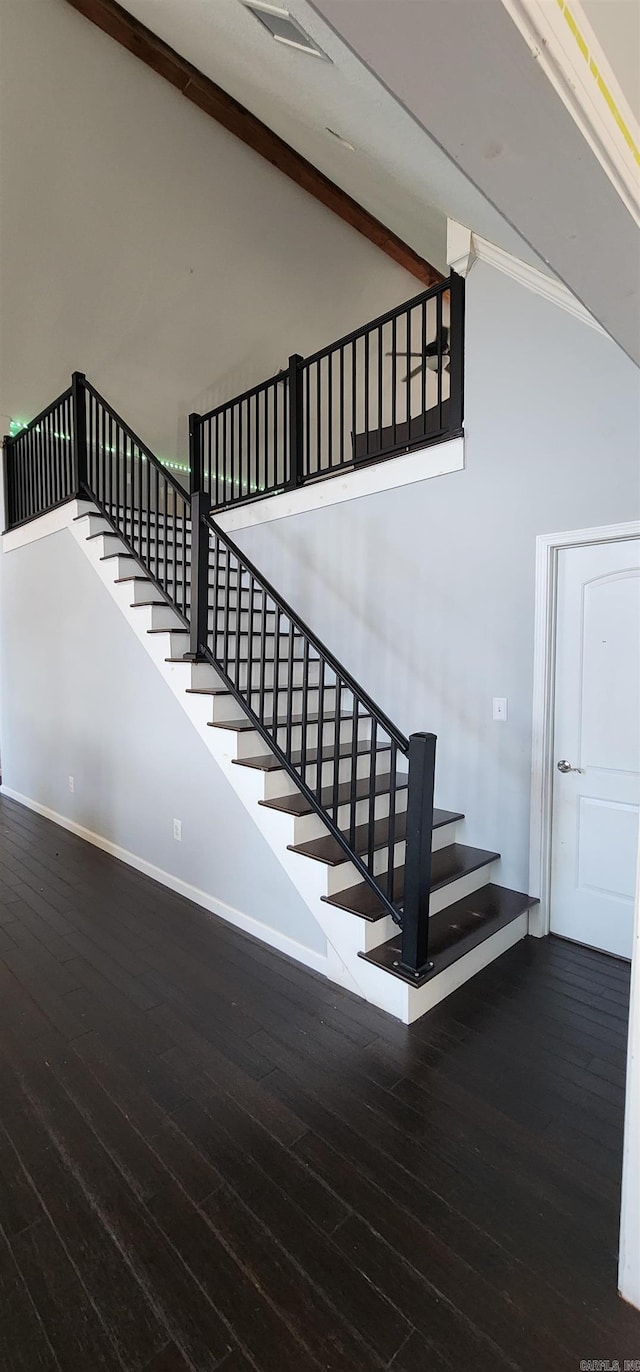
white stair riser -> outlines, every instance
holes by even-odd
[[[229,666],[229,671],[235,673],[236,653],[239,653],[241,670],[243,666],[242,659],[246,659],[249,647],[249,635],[240,633],[239,647],[234,633],[229,633],[225,643],[223,632],[219,632],[214,643],[212,634],[209,637],[208,646],[213,655],[222,662],[225,658]],[[260,662],[262,655],[262,643],[261,634],[253,631],[250,648],[252,663]],[[265,637],[264,651],[266,659],[274,661],[275,638],[273,634],[267,633]],[[280,664],[288,660],[288,639],[286,634],[280,634],[279,658]],[[295,640],[294,644],[293,659],[303,661],[303,640]]]
[[[176,612],[168,605],[153,605],[149,606],[139,606],[138,613],[149,616],[148,628],[155,630],[160,629],[178,629],[182,626],[182,622]]]
[[[295,818],[294,830],[295,836],[293,841],[297,844],[304,843],[323,836],[327,829],[317,814],[313,813]],[[387,793],[375,797],[374,819],[386,818],[389,813],[389,795]],[[368,823],[369,813],[369,799],[364,799],[355,803],[355,825]],[[347,803],[338,807],[337,824],[340,829],[347,829],[351,822],[351,809]],[[406,811],[407,789],[397,791],[395,809],[398,814]]]
[[[131,556],[123,554],[121,556],[109,559],[109,568],[113,575],[114,580],[135,575],[145,575],[139,563]]]
[[[289,662],[281,660],[276,677],[275,663],[268,661],[264,665],[264,681],[265,689],[273,688],[275,681],[282,688],[286,688],[289,680]],[[245,690],[249,681],[255,691],[260,689],[263,677],[263,671],[262,664],[258,661],[254,661],[249,675],[249,663],[241,663],[237,678],[240,689]],[[303,661],[295,658],[292,667],[292,679],[294,687],[300,687],[303,681],[304,667]],[[309,685],[313,687],[319,681],[320,665],[319,661],[309,661],[308,676]],[[235,680],[235,663],[232,663],[233,675]],[[325,680],[328,686],[329,679],[328,674]]]
[[[231,705],[237,706],[241,716],[245,714],[243,705],[238,703],[231,691],[222,696],[212,697],[213,712],[211,718],[215,722],[238,717],[237,711],[230,713]],[[325,692],[325,713],[332,713],[334,706],[334,692]],[[287,711],[287,694],[279,693],[278,698],[279,713],[282,717]],[[264,711],[265,715],[271,712],[274,702],[274,695],[270,693],[264,696]],[[250,707],[260,716],[260,699],[258,694],[252,694],[250,698]],[[293,716],[302,712],[302,704],[303,698],[301,693],[297,693],[298,699],[293,702]],[[310,699],[307,711],[312,714],[316,707]],[[309,731],[308,740],[313,736]],[[342,737],[346,739],[347,735],[343,732]],[[309,730],[316,726],[309,725]]]
[[[264,798],[269,799],[274,796],[294,793],[299,789],[284,770],[275,770],[265,774],[265,785]],[[369,752],[358,755],[356,767],[357,777],[362,778],[371,775],[371,758]],[[340,759],[338,767],[338,778],[340,782],[349,780],[351,775],[351,758]],[[325,786],[333,784],[333,763],[329,761],[322,764],[321,785]],[[388,753],[380,753],[375,756],[375,770],[377,774],[388,772],[389,764]],[[308,785],[313,789],[317,786],[317,763],[306,768],[305,778]]]
[[[327,867],[327,895],[334,895],[343,890],[360,885],[365,880],[354,865],[345,856],[345,861],[336,866]],[[384,874],[388,869],[389,856],[388,849],[375,850],[373,861],[373,875],[378,876]],[[394,845],[394,859],[393,866],[397,868],[404,865],[405,855],[405,844],[403,840]],[[366,855],[361,855],[364,861]]]
[[[331,869],[330,888],[328,895],[350,886],[357,885],[366,880],[348,860],[344,864]],[[455,821],[450,824],[441,826],[432,832],[432,852],[437,851],[455,842],[457,825]],[[377,876],[387,871],[389,860],[388,848],[377,849],[374,855],[373,873]],[[394,846],[394,867],[403,866],[405,861],[406,845],[404,840],[399,840]]]
[[[264,744],[259,733],[251,730],[239,735],[238,752],[236,756],[246,758],[262,755],[268,749],[268,745]],[[293,726],[289,732],[284,724],[278,727],[276,733],[276,740],[281,747],[286,748],[288,743],[293,753],[301,749],[303,731],[300,725]],[[349,744],[352,737],[352,721],[347,717],[337,722],[340,728],[340,739],[343,744]],[[323,731],[323,745],[329,747],[334,743],[336,721],[324,722]],[[306,733],[307,748],[311,750],[316,747],[319,733],[319,725],[308,725]],[[358,737],[363,740],[367,738],[368,721],[362,720],[358,726]],[[340,760],[349,764],[349,758]]]
[[[491,880],[492,863],[488,863],[472,872],[446,884],[431,893],[429,912],[431,917],[488,884]],[[327,896],[339,895],[341,891],[351,890],[363,880],[353,864],[348,862],[337,868],[327,868]],[[380,939],[367,946],[372,947],[386,940]],[[355,879],[350,879],[352,873]]]

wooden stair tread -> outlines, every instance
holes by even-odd
[[[275,754],[267,754],[244,759],[233,759],[234,765],[246,766],[254,769],[266,771],[285,770],[283,764]],[[357,745],[357,755],[370,754],[370,744],[368,740],[360,740]],[[324,750],[321,758],[322,762],[332,761],[336,755],[333,746],[328,745]],[[339,758],[344,759],[352,756],[352,746],[350,742],[341,746],[339,752]],[[306,761],[309,766],[314,765],[318,760],[317,748],[307,750]],[[291,763],[293,767],[301,766],[302,759],[300,751],[292,754]],[[376,752],[389,751],[390,745],[379,744]]]
[[[289,850],[332,866],[336,866],[349,860],[341,846],[331,833],[296,845],[287,845]],[[389,828],[388,817],[382,817],[375,821],[373,833],[373,846],[375,850],[386,848],[389,841]],[[356,827],[354,839],[355,852],[360,856],[368,852],[369,825],[363,824]],[[433,822],[434,829],[453,823],[464,817],[458,813],[434,809]],[[396,814],[394,843],[402,841],[406,838],[406,810]],[[349,830],[345,829],[342,834],[349,842]]]
[[[432,874],[431,891],[437,890],[454,881],[473,872],[499,858],[499,853],[455,843],[432,853]],[[385,917],[386,911],[375,892],[367,883],[362,882],[329,896],[320,897],[325,902],[371,921]],[[395,867],[394,883],[394,902],[401,905],[404,881],[404,866]]]
[[[370,952],[358,954],[364,960],[382,968],[414,986],[419,986],[432,979],[537,903],[537,898],[490,883],[431,917],[429,923],[429,959],[435,964],[430,972],[418,978],[399,967],[401,951],[401,931],[397,930],[391,939]]]
[[[288,795],[258,802],[261,806],[274,809],[296,817],[301,817],[314,813],[314,808],[304,795],[300,792],[293,795]],[[370,793],[370,777],[357,778],[356,785],[356,800],[367,799]],[[388,793],[391,779],[390,773],[376,775],[375,794],[379,796]],[[338,805],[349,803],[351,796],[351,781],[346,781],[339,784],[338,791]],[[333,788],[329,786],[322,789],[321,804],[326,807],[333,803]],[[408,783],[408,773],[403,773],[396,778],[396,790],[406,790]]]
[[[275,720],[268,719],[263,722],[263,727],[270,729],[274,728],[281,729],[286,728],[289,723],[292,728],[306,724],[311,726],[320,722],[320,715],[314,712],[304,716],[298,715],[292,716],[290,721],[284,716]],[[257,727],[248,718],[228,721],[209,722],[209,727],[226,729],[240,733],[251,731]],[[334,711],[324,712],[322,717],[323,723],[346,722],[353,720],[354,716],[350,713],[337,716]],[[370,717],[359,713],[358,719],[363,720]],[[349,746],[347,754],[351,751]]]

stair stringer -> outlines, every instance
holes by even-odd
[[[266,841],[323,932],[327,942],[326,978],[378,1006],[406,1023],[416,1016],[410,1002],[417,992],[397,977],[364,961],[357,955],[390,938],[394,927],[390,918],[371,924],[325,903],[321,897],[327,893],[327,876],[323,866],[288,850],[287,845],[293,841],[293,820],[289,815],[258,805],[263,793],[262,773],[234,765],[236,754],[236,735],[228,730],[209,728],[210,705],[205,697],[186,694],[191,678],[191,664],[165,661],[171,655],[164,633],[149,633],[153,618],[152,608],[132,606],[131,585],[114,581],[114,562],[102,560],[104,547],[102,538],[87,539],[86,521],[77,521],[77,516],[90,513],[103,520],[111,552],[117,549],[112,532],[97,506],[86,501],[69,503],[66,527],[110,595],[207,748]],[[132,557],[121,539],[122,557]]]

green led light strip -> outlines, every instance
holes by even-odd
[[[158,458],[158,461],[166,468],[186,473],[190,473],[190,468],[189,464],[183,463],[170,459]],[[29,422],[20,420],[12,419],[9,425],[9,432],[11,437],[15,437],[29,427]],[[52,437],[68,441],[72,441],[72,436],[54,431]],[[103,451],[114,452],[116,451],[115,447],[99,445]],[[35,432],[41,432],[40,426],[35,426]],[[146,460],[145,454],[141,454],[142,461]]]

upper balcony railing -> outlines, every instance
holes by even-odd
[[[305,359],[292,355],[288,369],[202,416],[191,415],[191,442],[200,452],[204,484],[214,509],[250,501],[362,466],[461,433],[463,414],[464,326],[464,281],[454,273],[450,278]]]

